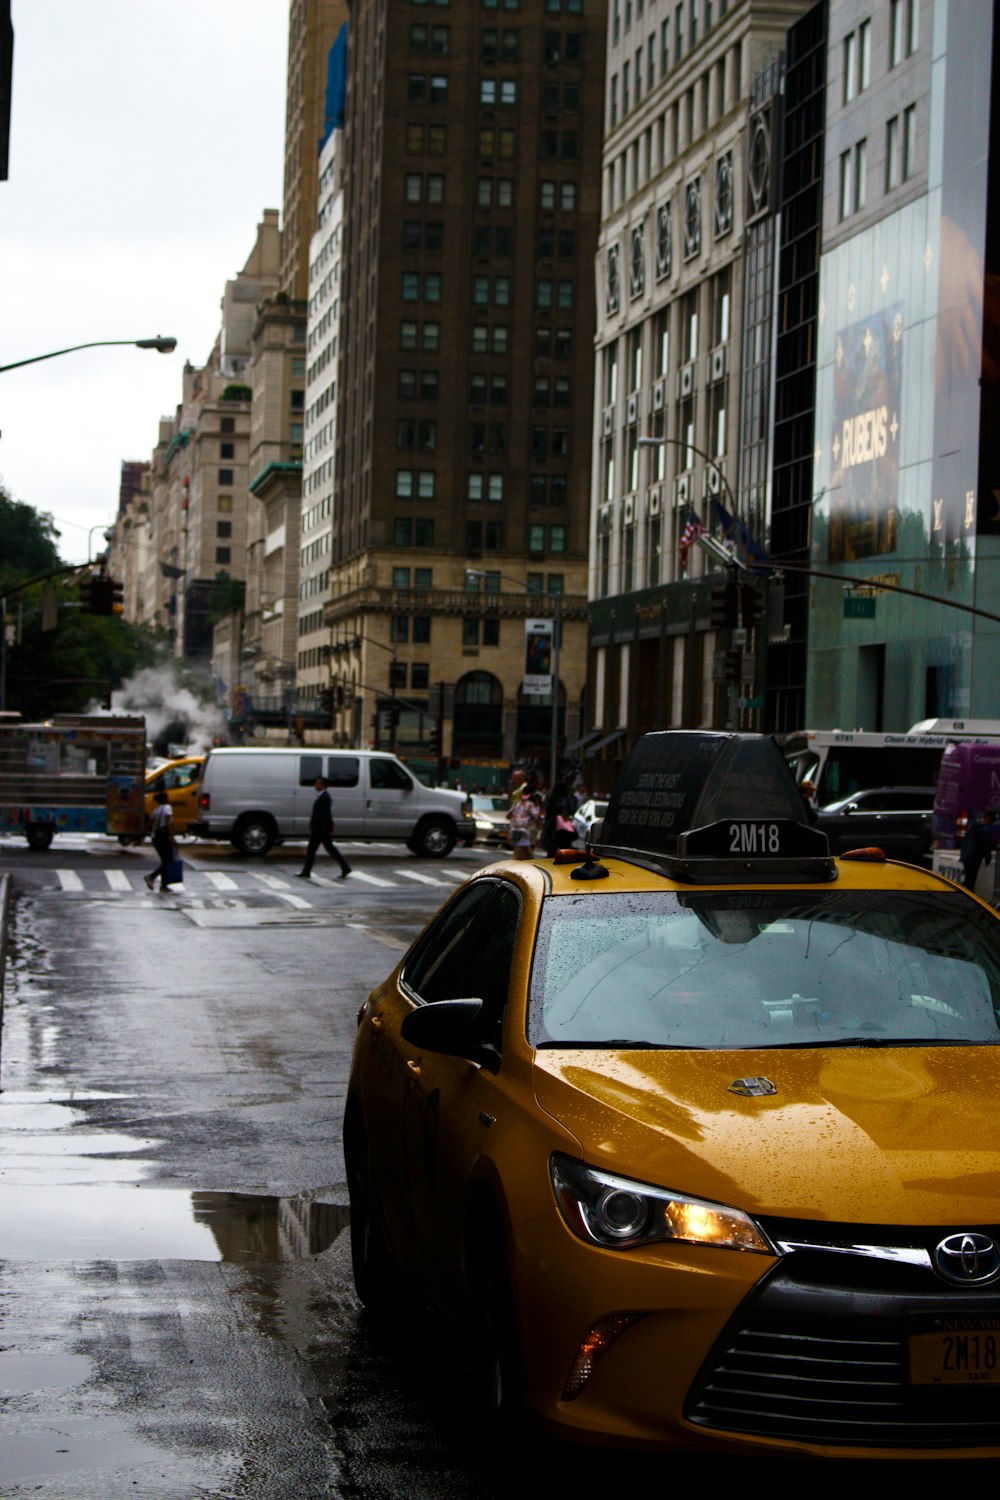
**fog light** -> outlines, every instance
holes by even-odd
[[[563,1388],[563,1399],[568,1401],[577,1398],[583,1391],[601,1358],[618,1338],[629,1328],[649,1314],[645,1312],[620,1312],[603,1317],[590,1329],[581,1343]]]

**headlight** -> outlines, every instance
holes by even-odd
[[[741,1210],[677,1194],[662,1188],[604,1172],[556,1152],[550,1159],[550,1171],[557,1204],[568,1227],[581,1239],[610,1249],[626,1249],[653,1242],[676,1241],[771,1255],[778,1254],[752,1219]]]

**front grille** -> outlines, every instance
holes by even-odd
[[[781,1261],[759,1291],[746,1300],[705,1361],[689,1393],[684,1415],[691,1421],[707,1428],[821,1444],[875,1447],[978,1447],[1000,1443],[1000,1386],[910,1386],[908,1378],[908,1337],[914,1313],[1000,1313],[1000,1300],[944,1292],[935,1276],[908,1268],[867,1267],[863,1278],[857,1260],[819,1254],[795,1253]]]

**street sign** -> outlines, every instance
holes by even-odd
[[[875,619],[877,599],[874,595],[865,595],[849,593],[845,593],[843,603],[843,618],[868,619]]]

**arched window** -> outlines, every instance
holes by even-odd
[[[469,757],[496,758],[502,753],[503,733],[503,690],[501,682],[493,674],[483,671],[473,671],[460,678],[455,688],[453,730],[453,749],[456,757]]]

